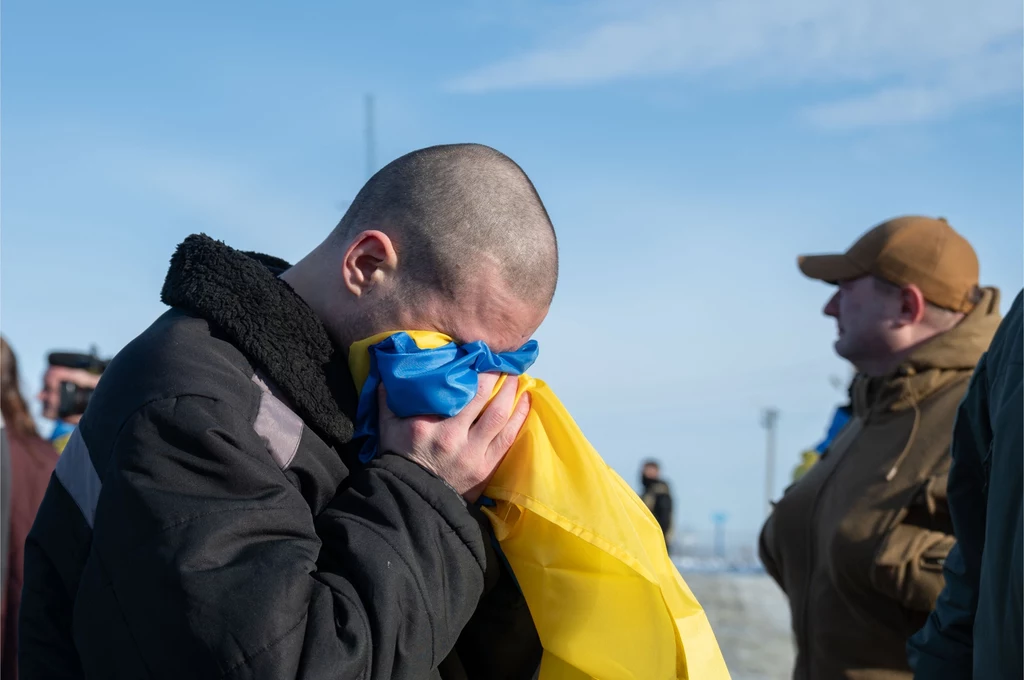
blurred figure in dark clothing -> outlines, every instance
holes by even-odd
[[[24,544],[58,458],[52,446],[39,436],[34,422],[19,389],[19,378],[16,359],[6,340],[0,336],[0,413],[2,417],[0,436],[2,443],[4,496],[0,505],[2,512],[0,523],[3,527],[2,580],[0,584],[0,677],[13,680],[17,679],[17,625],[24,574]]]
[[[665,535],[667,545],[670,541],[672,528],[672,498],[668,484],[660,478],[660,464],[654,460],[649,460],[644,462],[642,469],[641,482],[643,490],[641,496],[643,500],[659,523]]]

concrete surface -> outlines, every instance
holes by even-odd
[[[784,595],[771,578],[762,574],[709,573],[687,573],[682,575],[707,614],[731,674],[733,680],[788,680],[791,676],[794,654],[788,605]]]

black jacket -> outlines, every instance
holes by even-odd
[[[51,481],[26,546],[26,581],[21,616],[20,664],[23,678],[326,678],[531,677],[539,662],[540,645],[521,595],[493,552],[485,521],[442,481],[402,457],[386,454],[364,466],[357,463],[352,424],[357,398],[343,352],[333,346],[315,315],[277,274],[289,265],[273,258],[241,253],[203,236],[191,236],[174,253],[162,300],[173,307],[120,353],[108,367]]]
[[[643,488],[642,499],[654,515],[667,539],[671,535],[672,527],[672,498],[668,484],[660,480],[651,480],[643,479]]]
[[[1022,339],[1022,293],[1018,295],[985,356],[980,360],[957,416],[952,441],[952,463],[948,483],[948,503],[957,542],[944,564],[945,587],[923,630],[910,640],[909,655],[917,680],[1019,679],[1024,676],[1022,653],[1024,594],[1024,508],[1021,489],[1024,482],[1024,443],[1021,420],[1024,409],[1024,345]]]

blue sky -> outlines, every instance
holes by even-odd
[[[942,214],[975,244],[985,282],[1004,289],[1004,310],[1022,283],[1022,9],[1017,0],[904,0],[735,0],[715,2],[472,0],[444,3],[219,2],[6,2],[3,6],[2,79],[2,330],[21,357],[26,391],[37,391],[45,353],[53,347],[119,349],[163,310],[158,293],[174,245],[201,230],[232,245],[297,259],[327,234],[365,178],[363,96],[375,93],[378,165],[422,145],[463,141],[487,143],[514,157],[533,178],[555,222],[562,249],[562,276],[555,304],[539,335],[543,355],[533,373],[549,381],[609,463],[634,484],[638,459],[660,456],[675,487],[680,522],[705,531],[716,510],[728,512],[736,540],[748,540],[762,520],[764,447],[759,410],[771,404],[781,409],[777,487],[781,490],[800,450],[818,441],[840,396],[828,380],[847,371],[830,349],[834,325],[819,314],[830,290],[800,277],[794,262],[799,253],[843,249],[872,224],[901,213]]]

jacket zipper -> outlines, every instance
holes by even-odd
[[[818,508],[824,491],[833,477],[845,461],[847,453],[855,438],[859,436],[866,424],[867,415],[864,421],[859,422],[857,432],[853,433],[853,440],[848,435],[844,440],[845,447],[840,453],[842,457],[836,463],[819,486],[812,504],[810,516],[811,520],[808,524],[807,579],[803,595],[803,609],[798,640],[799,649],[804,650],[805,661],[809,662],[809,636],[808,632],[809,598],[815,561],[816,539],[816,526],[813,520],[818,516]],[[810,668],[805,665],[806,677],[810,677]]]

